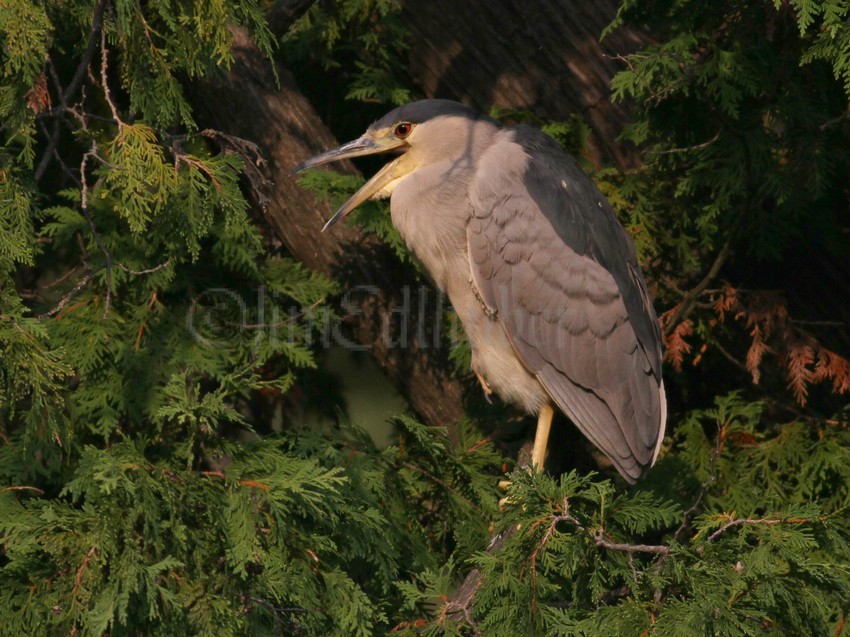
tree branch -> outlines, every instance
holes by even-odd
[[[130,268],[120,263],[116,262],[116,265],[121,269],[129,274],[136,276],[151,274],[161,270],[169,266],[172,262],[170,258],[164,262],[156,266],[146,269],[137,271]]]
[[[30,491],[34,491],[41,495],[45,493],[42,489],[36,487],[30,486],[11,486],[0,489],[0,494],[9,491],[23,491],[25,490]],[[8,444],[8,440],[5,440],[5,436],[4,439]]]
[[[68,102],[72,99],[81,85],[94,55],[98,42],[98,36],[102,30],[103,16],[107,0],[100,0],[95,7],[86,49],[69,84],[68,84],[63,91],[54,73],[54,79],[60,104],[67,109]],[[53,134],[48,137],[48,145],[34,174],[34,179],[39,182],[44,174],[57,146],[60,126],[58,120],[54,125]]]
[[[42,319],[50,317],[60,312],[77,293],[103,268],[101,267],[83,276],[67,294],[50,310],[39,315],[38,318]]]
[[[750,525],[762,525],[769,526],[786,523],[793,524],[802,524],[812,522],[812,519],[802,518],[761,518],[757,519],[751,518],[739,518],[730,520],[723,525],[708,536],[706,542],[711,543],[728,530],[737,526]]]
[[[731,253],[731,248],[733,233],[731,233],[729,237],[721,249],[705,277],[692,289],[687,293],[679,305],[678,308],[666,325],[664,331],[664,336],[670,336],[673,332],[676,326],[688,316],[691,312],[700,295],[705,291],[717,275]]]
[[[720,137],[720,133],[717,133],[710,139],[702,143],[686,147],[679,147],[662,150],[649,149],[646,154],[653,155],[662,155],[682,153],[694,150],[698,150],[709,146],[716,142]]]
[[[75,596],[82,583],[82,578],[85,571],[91,558],[97,556],[98,551],[97,546],[92,546],[89,551],[85,555],[81,564],[77,571],[75,579],[75,583],[71,594]]]
[[[669,554],[671,546],[663,545],[634,544],[614,543],[610,542],[604,539],[604,530],[601,528],[594,538],[597,547],[603,548],[609,550],[621,552],[625,552],[630,554],[637,553],[648,553],[665,556]]]
[[[110,309],[112,289],[112,256],[103,243],[91,217],[88,208],[88,186],[86,180],[86,170],[88,159],[96,155],[96,142],[93,141],[90,151],[84,154],[80,167],[81,191],[81,210],[89,226],[96,244],[98,248],[104,256],[105,260],[106,278],[106,283],[107,287],[104,306],[103,318],[106,318]]]
[[[120,117],[116,106],[112,98],[110,89],[108,83],[108,50],[106,44],[106,34],[105,30],[101,29],[101,81],[104,97],[111,111],[113,117],[116,121],[120,132],[124,124]]]
[[[66,104],[71,100],[81,85],[86,74],[87,69],[93,58],[98,42],[98,35],[102,29],[102,22],[107,0],[99,0],[95,8],[92,21],[92,27],[90,31],[86,49],[76,70],[74,75],[62,95],[62,102]]]

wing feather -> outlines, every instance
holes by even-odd
[[[630,240],[604,198],[573,160],[543,135],[521,127],[510,142],[515,148],[491,148],[483,157],[469,193],[473,208],[467,234],[473,283],[481,300],[500,322],[516,354],[525,367],[536,376],[557,405],[612,462],[629,481],[637,478],[652,464],[664,426],[665,409],[661,387],[660,338],[656,319]],[[512,189],[506,196],[484,187],[483,180],[498,179]]]

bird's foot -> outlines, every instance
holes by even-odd
[[[518,453],[516,466],[530,472],[533,470],[532,459],[532,444],[526,441],[522,446]],[[499,500],[499,506],[500,510],[504,510],[509,505],[516,504],[508,495]],[[499,491],[507,492],[513,482],[508,479],[501,479],[498,484]]]
[[[508,506],[512,506],[514,502],[511,497],[506,495],[499,500],[498,505],[500,511],[504,511]],[[506,492],[510,487],[513,481],[505,479],[499,481],[498,485],[499,491]]]
[[[485,397],[488,403],[488,404],[492,404],[490,396],[494,393],[493,390],[487,382],[483,375],[479,372],[475,371],[476,376],[480,383],[485,394]]]

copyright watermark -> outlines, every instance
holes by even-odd
[[[377,345],[384,349],[436,349],[455,346],[463,337],[462,317],[453,309],[446,296],[425,285],[404,287],[389,295],[376,285],[358,285],[345,292],[334,307],[319,303],[306,307],[294,306],[288,297],[262,286],[248,292],[226,287],[209,288],[196,296],[186,315],[185,327],[198,342],[207,347],[226,347],[234,338],[251,340],[255,347],[310,343],[325,348],[341,348],[354,351],[366,351]],[[582,333],[588,326],[586,311],[591,309],[580,303],[532,308],[523,296],[527,291],[504,286],[490,292],[490,304],[501,309],[493,312],[481,298],[473,308],[466,307],[467,319],[476,321],[475,328],[479,342],[491,342],[494,337],[504,339],[506,330],[526,343],[550,351],[570,346],[570,333]],[[358,331],[363,334],[363,323],[373,322],[368,332],[373,343],[365,343],[354,336]]]

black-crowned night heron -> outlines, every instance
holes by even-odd
[[[425,100],[399,107],[371,125],[362,137],[306,161],[296,171],[345,158],[386,152],[401,155],[388,163],[339,209],[326,228],[368,199],[391,197],[391,220],[439,288],[447,294],[472,344],[472,366],[485,389],[539,416],[531,465],[542,468],[555,404],[609,458],[627,481],[634,482],[656,461],[666,422],[666,404],[662,380],[660,335],[656,316],[631,242],[608,202],[573,158],[542,132],[525,126],[507,127],[454,101]]]

